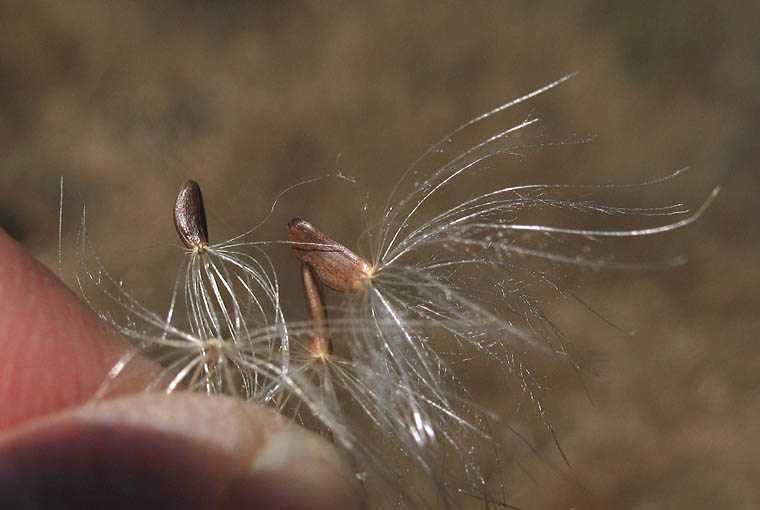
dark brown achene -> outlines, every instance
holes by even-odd
[[[174,221],[177,232],[184,245],[189,249],[194,250],[202,250],[208,243],[208,235],[206,219],[201,190],[197,182],[188,179],[181,187],[176,200],[174,208]]]
[[[371,273],[372,268],[368,262],[347,248],[327,236],[307,221],[295,218],[289,222],[289,240],[296,256],[301,262],[308,265],[320,281],[329,288],[341,292],[361,292],[364,288],[364,282]]]

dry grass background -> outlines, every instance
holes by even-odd
[[[695,207],[716,184],[724,190],[703,219],[683,231],[635,243],[621,258],[654,260],[683,253],[690,263],[672,270],[582,275],[581,297],[634,336],[622,337],[589,314],[558,304],[553,309],[578,345],[604,355],[600,376],[587,378],[588,393],[576,379],[559,377],[548,401],[557,432],[573,466],[560,476],[531,453],[517,447],[505,460],[504,478],[511,503],[524,508],[757,508],[760,502],[760,348],[757,343],[760,273],[758,138],[760,123],[760,42],[755,25],[760,13],[756,2],[646,1],[373,2],[21,2],[3,0],[0,41],[0,224],[51,267],[56,266],[58,177],[66,178],[63,236],[68,282],[75,272],[74,239],[80,207],[86,203],[92,237],[107,265],[152,306],[164,308],[180,255],[169,211],[181,181],[195,177],[204,189],[212,237],[221,239],[243,230],[265,214],[277,193],[289,184],[339,170],[358,179],[361,187],[330,179],[286,197],[260,238],[284,238],[288,218],[303,216],[350,245],[364,226],[360,211],[364,189],[381,202],[402,170],[440,136],[477,114],[572,71],[581,73],[537,105],[535,111],[553,137],[597,135],[594,142],[508,170],[500,182],[532,181],[570,183],[629,182],[660,176],[687,165],[693,170],[677,181],[640,194],[630,205],[685,201]],[[290,313],[303,316],[295,259],[283,248],[278,264],[294,273],[282,275]],[[550,440],[538,432],[532,436],[545,456],[560,464]],[[487,401],[498,408],[501,396],[492,394]]]

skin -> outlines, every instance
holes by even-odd
[[[362,508],[361,493],[351,471],[332,446],[270,410],[229,398],[182,393],[172,395],[137,393],[142,378],[149,378],[155,367],[145,358],[131,364],[133,386],[120,387],[118,398],[94,402],[91,398],[112,366],[127,349],[126,341],[100,321],[57,277],[0,229],[0,382],[0,508],[180,508],[184,509],[301,508]]]

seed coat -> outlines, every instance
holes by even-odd
[[[289,240],[296,256],[301,262],[308,265],[318,280],[328,287],[339,292],[361,292],[364,288],[364,282],[371,273],[371,265],[364,259],[320,231],[309,222],[295,217],[288,223],[289,231]]]
[[[189,249],[199,251],[203,249],[208,243],[208,235],[205,211],[201,190],[197,182],[188,179],[181,187],[176,200],[174,208],[174,221],[177,232],[184,245]]]

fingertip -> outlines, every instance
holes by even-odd
[[[246,486],[240,486],[240,490],[231,491],[232,497],[226,502],[225,509],[242,508],[255,508],[254,502],[262,502],[261,494],[250,487],[265,487],[266,508],[276,509],[307,508],[315,510],[346,509],[363,509],[358,481],[347,463],[335,448],[317,435],[289,424],[272,434],[253,458],[245,482]]]
[[[38,261],[0,228],[0,292],[4,302],[0,309],[0,424],[1,430],[82,402],[91,397],[103,381],[110,369],[129,348],[127,342],[114,332],[78,299],[55,274]]]
[[[228,398],[191,394],[172,395],[142,394],[86,406],[22,428],[0,441],[0,500],[29,504],[29,508],[141,508],[224,509],[267,508],[353,509],[362,507],[357,484],[346,464],[332,446],[314,434],[301,429],[273,411]]]

